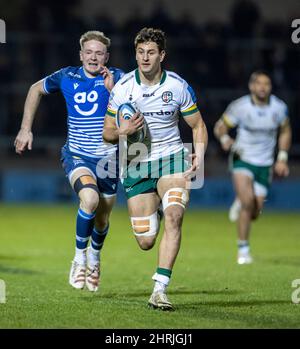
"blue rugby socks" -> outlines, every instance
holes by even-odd
[[[79,208],[77,216],[76,227],[76,246],[75,261],[80,264],[85,264],[86,262],[86,251],[89,240],[92,233],[94,222],[95,213],[89,214],[85,212],[80,208]]]
[[[106,228],[103,231],[99,231],[94,227],[92,234],[90,250],[89,257],[89,263],[92,264],[96,264],[99,262],[100,258],[100,252],[102,248],[109,229],[109,223]]]

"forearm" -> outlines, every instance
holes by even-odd
[[[214,130],[213,129],[215,137],[221,142],[221,143],[228,140],[229,138],[228,132],[228,128],[222,120],[221,118],[215,125]]]
[[[278,142],[278,150],[277,161],[282,161],[287,162],[288,160],[288,152],[290,148],[291,144],[291,140],[292,136],[291,133],[291,129],[289,126],[280,131]]]
[[[196,126],[198,127],[193,128],[193,143],[196,154],[199,155],[204,154],[206,150],[208,142],[208,135],[206,126],[204,122],[202,121]]]
[[[111,128],[107,127],[104,127],[103,134],[103,138],[104,142],[112,144],[117,144],[119,140],[119,134],[118,129]]]
[[[31,131],[34,118],[42,96],[41,92],[36,85],[35,83],[34,85],[32,85],[28,92],[25,103],[23,117],[21,125],[21,129],[28,130],[26,131]]]
[[[290,127],[283,132],[280,133],[278,140],[278,148],[279,150],[283,150],[288,152],[290,148],[291,144],[291,138],[292,140],[291,133]]]

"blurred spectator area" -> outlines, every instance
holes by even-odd
[[[289,106],[293,133],[293,144],[290,157],[296,164],[300,157],[300,44],[296,45],[291,40],[291,23],[293,18],[297,18],[294,5],[298,3],[298,18],[300,18],[300,10],[299,3],[292,0],[282,3],[282,7],[290,5],[290,12],[285,8],[282,18],[266,16],[266,4],[272,5],[272,0],[253,1],[247,0],[225,1],[228,5],[226,15],[217,13],[221,2],[212,0],[208,6],[200,1],[194,11],[187,7],[173,17],[174,9],[169,11],[172,2],[152,1],[144,1],[148,11],[146,15],[139,2],[130,1],[131,11],[126,17],[118,18],[112,8],[106,4],[103,8],[90,0],[83,1],[63,0],[55,2],[49,0],[27,1],[16,0],[7,4],[1,16],[6,22],[7,30],[7,43],[0,45],[0,153],[1,167],[26,164],[25,159],[19,160],[13,151],[13,141],[20,125],[25,98],[30,85],[62,67],[79,64],[79,36],[87,30],[101,30],[112,39],[110,65],[122,68],[126,72],[135,69],[134,36],[144,26],[160,27],[167,33],[167,55],[164,67],[177,73],[186,79],[194,89],[198,98],[198,104],[207,125],[210,138],[207,157],[208,171],[212,175],[216,166],[216,156],[222,164],[226,164],[226,155],[221,150],[213,135],[213,125],[223,112],[230,101],[248,93],[247,86],[249,75],[254,69],[266,69],[272,75],[274,88],[273,93],[284,100]],[[64,142],[66,135],[66,111],[63,97],[59,95],[49,95],[42,99],[34,124],[34,150],[26,157],[41,166],[59,166],[59,149]],[[180,123],[182,134],[185,141],[190,137],[190,131],[186,125]],[[93,13],[89,16],[85,4],[94,4]],[[215,3],[215,16],[211,16],[213,3]],[[210,8],[209,14],[205,17],[205,6]]]

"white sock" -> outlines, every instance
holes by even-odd
[[[161,292],[165,293],[167,287],[168,286],[159,281],[156,281],[154,287],[153,292]]]
[[[235,202],[236,206],[239,208],[241,208],[241,202],[238,197],[237,199],[236,197]]]
[[[250,248],[249,243],[247,240],[238,240],[238,248],[240,253],[246,254],[250,252]]]
[[[90,247],[89,250],[89,254],[88,256],[89,260],[89,264],[91,265],[95,265],[99,263],[100,261],[100,250],[96,250],[92,248],[94,247]]]
[[[166,292],[166,289],[170,281],[170,278],[167,276],[156,273],[155,273],[152,278],[155,282],[154,288],[153,292]]]
[[[76,247],[75,251],[75,255],[74,260],[78,263],[83,265],[86,264],[87,259],[86,254],[86,249],[79,249]]]

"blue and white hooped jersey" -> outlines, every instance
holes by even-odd
[[[104,78],[100,75],[94,78],[86,77],[83,67],[65,67],[44,78],[44,89],[46,93],[52,93],[61,91],[66,101],[68,116],[68,138],[66,144],[67,148],[72,152],[90,157],[97,158],[113,154],[117,150],[117,145],[110,145],[103,142],[102,134],[104,125],[104,120],[107,108],[109,97],[109,91],[104,87]],[[109,68],[114,77],[115,84],[124,74],[122,70],[115,68]]]

